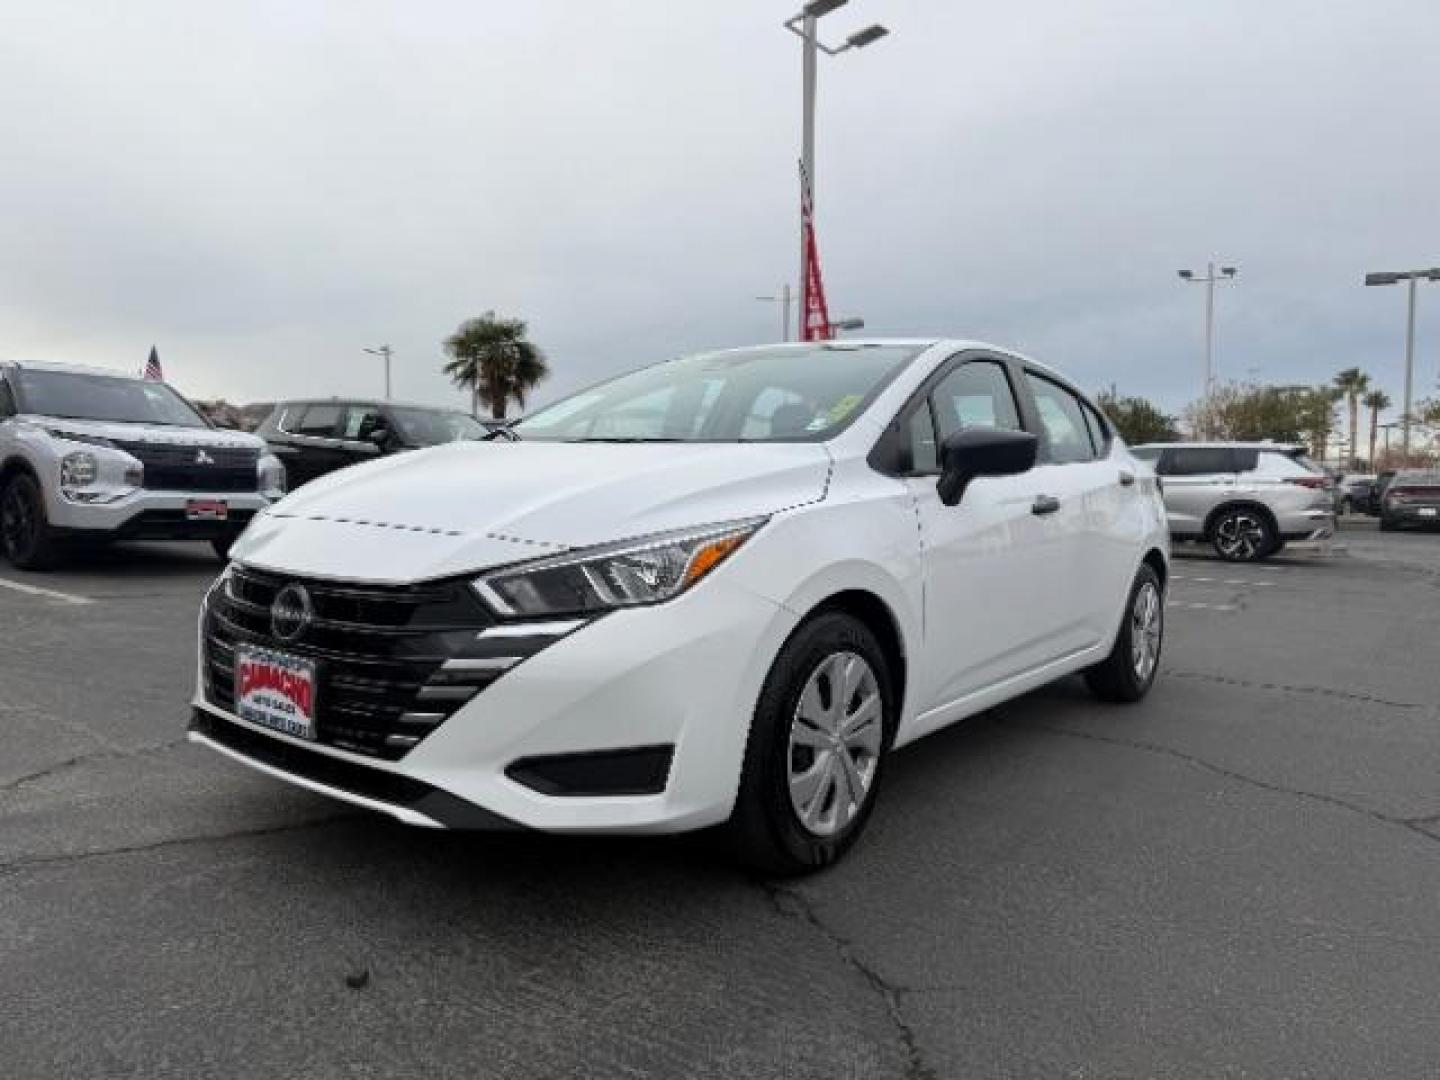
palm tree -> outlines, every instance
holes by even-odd
[[[494,311],[486,311],[481,317],[466,320],[444,343],[445,352],[452,358],[442,369],[460,387],[472,391],[472,413],[478,416],[480,403],[486,405],[494,419],[505,420],[510,402],[523,409],[529,392],[550,373],[542,350],[526,338],[527,324],[522,319],[498,317]]]
[[[1358,458],[1356,441],[1358,426],[1358,415],[1360,399],[1369,386],[1369,376],[1365,374],[1356,366],[1342,371],[1335,376],[1333,382],[1347,400],[1349,408],[1351,464],[1352,468],[1358,468]]]
[[[1364,404],[1369,411],[1370,417],[1369,442],[1369,467],[1374,470],[1376,458],[1376,447],[1378,428],[1378,418],[1381,411],[1390,407],[1392,403],[1389,397],[1384,391],[1377,388],[1369,391],[1364,398]]]

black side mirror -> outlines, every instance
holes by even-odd
[[[1031,433],[982,428],[953,433],[942,441],[940,454],[941,474],[937,483],[937,491],[943,504],[953,506],[959,503],[971,481],[980,476],[1002,476],[1023,474],[1035,466],[1038,450],[1038,439]]]
[[[377,427],[368,433],[366,440],[382,450],[387,447],[391,439],[391,433],[389,429],[384,427]]]

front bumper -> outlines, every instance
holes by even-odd
[[[208,540],[234,536],[257,514],[270,506],[273,500],[258,492],[166,492],[139,490],[113,503],[103,504],[73,503],[54,493],[48,502],[47,515],[56,537],[82,540],[89,538],[109,540]],[[225,502],[229,511],[225,521],[190,521],[187,517],[187,504],[196,500]]]
[[[728,819],[736,794],[750,719],[770,662],[798,620],[791,611],[738,587],[710,580],[678,600],[652,607],[611,613],[568,634],[506,671],[396,761],[284,735],[250,723],[205,698],[203,668],[189,737],[277,777],[348,802],[385,812],[406,823],[436,827],[531,828],[556,832],[662,833],[702,828]],[[623,755],[664,752],[667,765],[661,789],[650,794],[553,793],[527,771],[527,763]]]
[[[1440,504],[1397,504],[1391,503],[1385,507],[1383,516],[1395,522],[1411,524],[1426,524],[1440,526]]]

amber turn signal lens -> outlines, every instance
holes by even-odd
[[[704,545],[693,555],[685,571],[684,578],[684,587],[688,588],[700,580],[740,546],[749,537],[749,533],[719,538]]]

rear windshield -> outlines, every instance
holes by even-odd
[[[17,376],[21,411],[56,418],[152,424],[192,428],[208,428],[208,423],[180,395],[162,382],[82,373],[22,369]]]
[[[1440,471],[1426,470],[1405,470],[1397,473],[1391,482],[1391,487],[1434,486],[1440,486]]]

